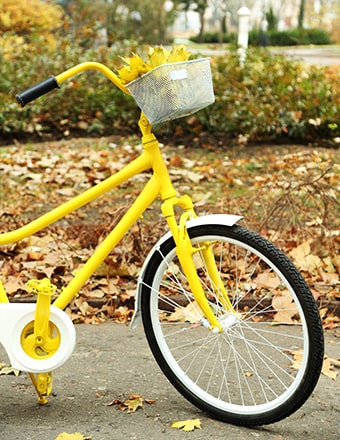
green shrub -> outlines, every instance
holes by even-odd
[[[113,68],[121,63],[119,54],[126,54],[135,49],[131,44],[122,43],[113,48],[98,48],[86,49],[80,46],[70,44],[67,40],[62,40],[53,51],[47,45],[37,48],[32,45],[22,51],[17,50],[9,56],[0,53],[0,60],[2,67],[2,74],[0,78],[0,132],[7,133],[42,133],[49,131],[62,133],[66,130],[82,130],[101,133],[107,132],[115,126],[132,127],[130,123],[126,124],[126,120],[130,118],[136,120],[137,110],[132,98],[123,94],[113,86],[111,82],[98,72],[93,71],[84,73],[63,84],[61,90],[50,93],[44,97],[39,98],[22,109],[15,102],[15,94],[21,92],[51,75],[56,75],[78,63],[85,61],[99,61]]]
[[[309,44],[318,45],[324,45],[331,44],[332,41],[328,32],[322,29],[300,29],[296,28],[283,31],[273,29],[266,32],[270,45],[275,46],[311,45]],[[249,32],[249,44],[256,46],[260,45],[260,39],[261,31],[257,29],[254,29]],[[218,32],[208,32],[203,35],[202,43],[220,43]],[[228,34],[223,34],[223,43],[237,43],[237,35],[233,33]],[[194,36],[189,39],[194,42],[200,42],[200,36]]]
[[[203,35],[203,42],[209,44],[216,44],[221,42],[221,35],[217,32],[208,32]],[[223,33],[222,36],[222,43],[234,43],[238,40],[236,34],[232,33]],[[198,43],[202,42],[200,40],[201,39],[199,35],[194,36],[190,37],[190,41]]]
[[[340,115],[338,110],[340,106],[340,69],[336,67],[324,67],[308,66],[296,61],[277,55],[271,55],[268,51],[249,50],[245,66],[241,69],[236,52],[232,53],[228,56],[214,58],[213,65],[213,72],[216,101],[209,111],[200,113],[200,122],[213,131],[227,133],[235,137],[241,135],[251,140],[268,139],[274,139],[283,137],[308,141],[323,138],[331,139],[340,135]]]
[[[266,32],[269,40],[269,45],[274,46],[284,46],[307,45],[313,44],[314,45],[324,45],[331,44],[331,40],[329,34],[325,30],[319,29],[298,29],[297,28],[283,31],[273,30]],[[260,35],[260,30],[252,30],[249,34],[249,44],[255,46],[259,45]]]
[[[242,69],[235,49],[228,54],[212,58],[212,70],[216,100],[215,104],[197,113],[194,118],[183,118],[172,122],[170,126],[179,126],[183,132],[191,132],[201,126],[206,130],[233,138],[243,137],[248,140],[276,139],[282,137],[310,141],[322,138],[333,139],[340,136],[340,67],[323,67],[309,66],[282,56],[270,54],[267,50],[249,49],[245,65]],[[86,72],[63,84],[62,88],[36,100],[22,109],[15,102],[15,94],[46,78],[51,74],[55,75],[83,61],[99,61],[114,69],[121,64],[119,55],[127,56],[132,51],[142,51],[127,41],[109,49],[105,47],[88,49],[68,43],[65,39],[54,49],[40,45],[35,50],[32,46],[22,51],[17,49],[10,55],[0,50],[2,73],[0,77],[0,133],[13,137],[26,134],[55,135],[76,132],[100,135],[136,131],[139,111],[133,99],[122,93],[98,72]],[[155,128],[166,133],[169,129],[169,124]]]

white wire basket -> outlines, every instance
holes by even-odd
[[[145,114],[151,124],[164,122],[189,115],[202,109],[214,102],[214,95],[209,57],[195,60],[165,64],[159,66],[135,80],[126,85],[126,87],[134,98],[139,107]]]

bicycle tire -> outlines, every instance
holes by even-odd
[[[286,418],[303,405],[314,389],[320,375],[323,359],[323,331],[317,307],[309,288],[298,270],[284,254],[265,238],[238,225],[230,226],[211,224],[205,224],[188,228],[190,238],[195,247],[210,242],[221,274],[235,309],[239,315],[226,312],[212,291],[199,251],[195,256],[196,266],[213,311],[224,328],[223,332],[216,334],[207,328],[178,263],[173,237],[166,239],[150,258],[141,280],[141,307],[144,330],[151,350],[159,366],[173,386],[190,402],[214,418],[237,425],[250,426],[269,424]]]

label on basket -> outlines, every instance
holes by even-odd
[[[177,80],[187,79],[188,77],[187,70],[185,69],[181,69],[179,70],[175,70],[170,72],[170,79],[174,81]]]

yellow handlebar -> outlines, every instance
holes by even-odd
[[[113,73],[113,71],[103,64],[96,62],[84,62],[75,66],[56,76],[55,78],[59,84],[83,71],[92,69],[100,71],[103,74],[113,83],[121,90],[125,93],[130,94],[128,90],[124,86],[116,74]]]
[[[103,74],[121,90],[125,93],[130,94],[128,90],[124,86],[119,78],[106,66],[97,62],[85,62],[77,65],[56,76],[57,77],[52,76],[15,96],[17,101],[23,108],[28,103],[41,96],[51,91],[56,88],[58,88],[61,83],[83,71],[91,69],[98,70]]]

